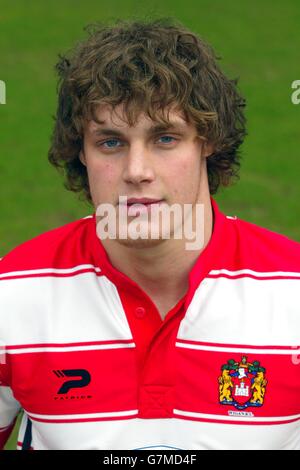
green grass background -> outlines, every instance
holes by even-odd
[[[300,242],[300,149],[300,107],[291,103],[291,83],[300,77],[300,34],[299,30],[300,4],[299,0],[253,0],[249,2],[234,0],[171,0],[146,2],[123,0],[50,0],[46,3],[38,0],[0,0],[0,79],[5,81],[7,89],[7,104],[0,107],[0,256],[22,242],[42,232],[91,213],[91,208],[78,200],[77,196],[65,190],[61,178],[47,162],[47,154],[56,106],[56,80],[54,69],[58,54],[67,50],[77,41],[85,37],[83,26],[98,20],[104,21],[135,16],[174,16],[213,45],[218,55],[222,57],[221,66],[231,78],[238,77],[240,90],[247,98],[248,135],[242,149],[241,179],[236,185],[219,193],[216,199],[223,211],[279,232]],[[15,449],[16,430],[6,448]]]

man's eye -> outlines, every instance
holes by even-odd
[[[163,139],[163,142],[161,142],[167,144],[169,143],[173,143],[171,142],[178,140],[173,137],[168,135],[164,135],[164,136],[159,137],[159,140]]]
[[[95,145],[102,147],[112,149],[117,147],[116,143],[120,142],[119,139],[110,139],[103,142],[99,142]]]

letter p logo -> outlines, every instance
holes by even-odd
[[[79,379],[73,380],[69,380],[63,383],[63,385],[62,385],[57,393],[60,394],[64,394],[68,393],[71,389],[76,388],[81,388],[86,386],[90,383],[91,379],[90,373],[86,370],[82,369],[74,369],[70,370],[53,370],[54,374],[58,377],[79,377]]]

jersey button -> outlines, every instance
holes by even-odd
[[[146,315],[146,311],[145,308],[141,307],[137,307],[135,310],[135,316],[138,318],[142,318]]]

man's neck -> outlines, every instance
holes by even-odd
[[[177,240],[177,239],[164,240],[159,244],[147,247],[147,249],[129,247],[121,244],[116,240],[111,240],[107,239],[102,241],[104,247],[113,266],[134,281],[146,292],[156,305],[162,317],[184,296],[188,289],[189,274],[197,259],[208,243],[211,237],[213,225],[213,213],[210,198],[204,205],[204,242],[201,248],[194,250],[186,250],[186,239]]]

